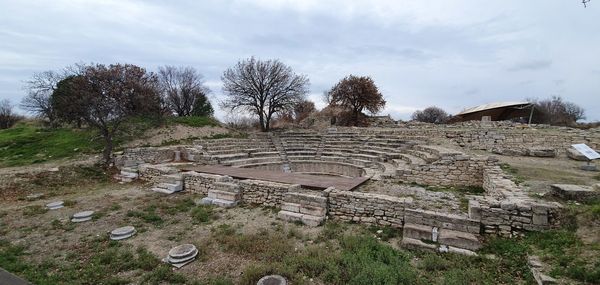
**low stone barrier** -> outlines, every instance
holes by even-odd
[[[438,160],[430,164],[422,165],[413,165],[408,169],[398,171],[398,175],[399,179],[405,182],[426,185],[453,186],[481,186],[483,182],[483,170],[491,165],[497,165],[497,159],[490,157],[473,157],[462,154],[455,154],[443,156]]]
[[[300,189],[300,185],[294,184],[288,184],[265,181],[257,180],[240,180],[239,184],[242,191],[242,200],[247,203],[256,204],[260,204],[265,206],[276,207],[280,205],[284,197],[285,193],[292,191],[296,191]]]
[[[168,174],[174,174],[179,172],[179,170],[173,167],[162,165],[141,164],[139,167],[139,178],[143,180],[154,182],[158,181],[160,176]]]
[[[207,195],[210,190],[214,189],[214,183],[219,180],[223,176],[217,175],[204,173],[200,173],[193,171],[185,172],[182,174],[184,178],[184,188],[188,191],[194,193],[198,193],[202,194]]]
[[[386,226],[390,226],[400,228],[403,226],[405,208],[412,203],[412,198],[400,198],[386,195],[336,190],[331,188],[327,193],[329,206],[328,214],[330,218],[344,221]]]

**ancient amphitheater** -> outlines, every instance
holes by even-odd
[[[403,245],[473,255],[487,236],[515,237],[529,231],[537,231],[557,227],[560,223],[561,204],[533,198],[503,172],[497,160],[492,154],[550,157],[567,155],[571,143],[585,143],[596,149],[600,148],[600,134],[596,132],[506,124],[482,125],[472,123],[468,125],[435,126],[429,125],[386,128],[330,128],[322,130],[293,130],[269,133],[255,133],[243,138],[203,139],[188,145],[126,149],[117,159],[123,182],[138,179],[154,182],[153,190],[169,194],[183,190],[207,195],[199,202],[233,208],[241,202],[278,208],[279,219],[318,226],[328,219],[389,226],[403,229]],[[460,199],[444,193],[424,190],[414,185],[441,187],[471,187],[481,189],[480,194],[469,194],[463,197],[467,209],[460,209]]]

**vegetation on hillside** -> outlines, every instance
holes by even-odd
[[[98,152],[102,146],[97,140],[98,136],[96,132],[89,130],[82,130],[66,128],[49,129],[41,126],[35,122],[21,122],[12,128],[4,130],[0,130],[0,166],[4,167],[9,166],[17,166],[43,162],[51,160],[69,157],[82,153],[91,153]]]
[[[50,128],[44,125],[42,121],[21,121],[10,129],[0,130],[0,167],[19,166],[45,162],[65,158],[73,157],[79,154],[85,154],[100,153],[103,147],[101,137],[96,130],[85,128],[80,129],[65,126],[61,128]],[[128,141],[140,138],[144,132],[150,129],[159,127],[165,124],[170,125],[180,124],[193,127],[218,126],[219,122],[215,118],[207,117],[188,116],[190,117],[172,117],[165,120],[153,118],[133,117],[126,120],[114,139],[116,149]]]

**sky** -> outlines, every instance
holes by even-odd
[[[0,0],[0,99],[9,99],[15,105],[25,96],[24,83],[35,72],[60,69],[75,63],[132,63],[154,72],[162,65],[192,66],[202,73],[211,92],[210,101],[216,106],[223,97],[220,78],[224,70],[241,60],[253,56],[262,59],[279,59],[298,73],[307,75],[311,81],[309,98],[323,108],[322,94],[346,75],[371,76],[387,101],[386,108],[379,114],[407,120],[414,111],[435,105],[455,114],[466,108],[487,103],[560,96],[583,107],[590,122],[600,119],[600,0],[592,0],[584,7],[580,0],[445,0],[423,1],[381,0],[364,1],[338,0],[191,0],[187,1],[71,0]],[[217,108],[216,117],[225,118],[228,114]]]

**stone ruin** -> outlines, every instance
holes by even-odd
[[[246,138],[202,139],[188,145],[126,149],[117,159],[125,181],[137,178],[153,182],[157,192],[170,193],[184,190],[205,195],[201,203],[229,207],[244,203],[280,208],[278,217],[287,221],[297,221],[310,226],[318,226],[328,219],[399,228],[403,230],[403,244],[409,247],[425,248],[443,252],[454,252],[471,255],[480,248],[486,236],[517,237],[528,231],[543,231],[560,225],[561,205],[555,202],[548,202],[530,197],[504,173],[494,156],[466,155],[460,148],[476,149],[508,155],[520,155],[546,157],[566,155],[571,144],[584,142],[597,150],[600,145],[600,133],[558,129],[536,129],[519,126],[498,126],[495,121],[485,125],[466,127],[462,125],[383,128],[351,128],[329,129],[323,131],[301,130],[253,134]],[[326,189],[304,189],[301,185],[249,179],[235,179],[228,176],[190,171],[182,172],[179,167],[188,165],[218,165],[314,175],[316,180],[322,175],[342,177],[365,177],[373,181],[435,186],[470,186],[483,188],[484,193],[480,195],[468,195],[468,211],[464,213],[446,205],[433,204],[446,200],[422,190],[416,195],[396,195],[361,191],[361,186],[349,191],[330,187]]]

